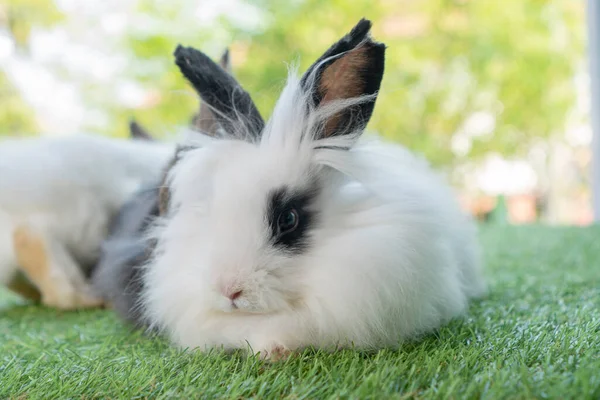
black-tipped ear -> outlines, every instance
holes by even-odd
[[[250,96],[231,75],[203,53],[193,48],[179,45],[174,53],[176,62],[182,73],[195,88],[204,103],[210,107],[221,127],[228,133],[235,133],[240,121],[244,125],[246,133],[253,138],[258,138],[264,127],[264,121]]]
[[[232,73],[232,69],[230,57],[230,53],[228,48],[226,48],[221,57],[219,61],[219,65],[230,74]]]
[[[213,136],[216,134],[219,124],[214,114],[208,106],[200,104],[199,110],[192,119],[192,126],[197,130]],[[229,49],[226,49],[219,60],[219,65],[230,74],[232,74],[232,69],[230,61]]]
[[[351,31],[327,50],[306,72],[301,81],[304,89],[311,94],[313,106],[317,108],[331,101],[357,98],[363,96],[372,96],[357,104],[350,106],[330,117],[324,124],[321,137],[339,136],[364,129],[371,117],[384,72],[385,54],[385,45],[373,41],[369,34],[372,23],[368,20],[362,18]]]
[[[130,136],[132,139],[143,140],[153,141],[154,140],[153,136],[148,133],[148,131],[143,128],[135,119],[131,119],[129,123],[129,126]]]

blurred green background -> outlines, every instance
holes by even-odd
[[[0,135],[62,134],[85,131],[117,136],[127,136],[127,121],[133,116],[157,136],[168,137],[179,125],[186,125],[199,103],[194,93],[179,74],[171,55],[177,43],[198,47],[216,59],[225,47],[230,47],[234,73],[252,95],[264,116],[268,116],[286,77],[287,65],[296,61],[302,70],[364,16],[374,21],[373,36],[388,45],[385,76],[370,129],[419,152],[444,171],[458,188],[465,206],[481,218],[488,218],[492,209],[508,210],[506,219],[517,224],[541,220],[556,223],[585,224],[590,222],[588,163],[590,159],[589,96],[585,39],[585,3],[580,0],[349,0],[195,0],[0,0]]]

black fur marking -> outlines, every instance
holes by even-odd
[[[259,138],[264,126],[264,121],[250,96],[241,86],[234,77],[203,53],[191,47],[184,47],[179,44],[174,53],[175,61],[182,73],[194,87],[203,101],[214,110],[215,117],[225,132],[232,133],[236,131],[237,123],[242,122],[254,140]]]
[[[150,185],[136,193],[124,204],[114,219],[111,225],[108,237],[102,245],[100,257],[91,279],[93,286],[104,299],[110,302],[119,316],[126,321],[138,327],[143,327],[147,325],[139,306],[143,289],[143,265],[147,262],[153,245],[144,239],[145,232],[154,219],[158,216],[158,185]]]
[[[199,146],[191,145],[184,145],[178,144],[176,148],[175,157],[176,161],[179,161],[183,154],[186,152],[200,148]]]
[[[154,139],[150,133],[145,129],[136,121],[132,118],[129,123],[129,129],[131,138],[136,139],[142,140],[153,141]]]
[[[317,188],[306,189],[302,190],[294,190],[287,187],[274,190],[269,194],[266,213],[267,221],[271,231],[271,239],[274,246],[294,254],[300,253],[309,245],[310,239],[310,232],[317,220],[318,214],[313,207],[319,192]],[[278,221],[281,214],[292,209],[296,211],[298,218],[298,225],[293,231],[286,233],[281,232]]]
[[[114,238],[131,237],[139,234],[145,230],[154,217],[158,216],[158,185],[149,185],[140,190],[131,197],[121,208],[111,223],[109,230],[109,237]]]
[[[351,31],[327,50],[306,72],[302,78],[301,83],[304,90],[312,93],[313,106],[318,107],[326,94],[319,90],[323,73],[329,66],[342,57],[344,57],[346,52],[356,49],[360,44],[364,50],[364,57],[368,60],[368,64],[356,72],[357,77],[356,81],[348,82],[348,85],[360,85],[361,95],[375,95],[379,90],[384,71],[385,57],[385,44],[375,42],[368,36],[371,28],[371,21],[362,18]],[[338,136],[354,132],[365,128],[371,117],[375,106],[376,95],[370,99],[350,107],[339,113],[341,117],[332,132],[328,136]],[[315,73],[314,87],[306,87],[309,83],[308,78]],[[328,58],[327,62],[320,64]]]
[[[221,57],[219,62],[222,67],[227,70],[227,69],[230,64],[230,53],[229,48],[226,48],[224,52]]]
[[[350,147],[336,146],[315,146],[314,148],[315,150],[319,150],[323,149],[324,150],[329,150],[346,151],[350,150]]]

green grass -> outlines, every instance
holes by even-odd
[[[253,358],[215,354],[183,354],[166,343],[128,330],[108,311],[65,313],[27,305],[6,293],[0,294],[0,398],[174,398],[450,398],[596,398],[600,398],[600,228],[494,227],[481,230],[487,260],[486,271],[491,287],[489,297],[473,305],[468,316],[417,343],[408,344],[398,351],[383,351],[373,354],[345,351],[330,355],[307,351],[283,363],[270,365]]]

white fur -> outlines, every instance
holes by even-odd
[[[184,347],[207,349],[220,345],[230,349],[250,347],[255,351],[270,351],[281,347],[292,349],[313,346],[329,349],[353,345],[363,348],[395,347],[404,340],[432,330],[465,311],[469,298],[483,294],[485,287],[480,270],[479,250],[474,225],[458,206],[451,189],[422,161],[402,147],[366,138],[356,141],[357,135],[314,141],[315,127],[342,107],[360,99],[305,113],[307,102],[297,79],[291,77],[259,142],[254,144],[236,140],[204,141],[204,147],[186,152],[170,173],[171,205],[169,214],[158,224],[153,233],[158,242],[154,257],[147,265],[143,301],[146,315],[153,325],[166,331],[174,342]],[[306,188],[315,178],[322,188],[316,207],[320,213],[320,220],[313,231],[311,245],[300,255],[290,256],[270,246],[265,212],[268,192],[281,187]],[[234,306],[223,294],[232,290],[244,290]],[[323,145],[353,148],[349,150],[322,150]]]
[[[121,140],[89,135],[71,135],[62,137],[5,140],[0,142],[0,283],[7,285],[15,275],[18,269],[13,248],[13,232],[17,226],[25,225],[44,238],[48,243],[64,249],[80,267],[91,264],[98,255],[101,243],[106,234],[109,221],[125,201],[142,183],[159,179],[162,170],[174,152],[174,145],[135,140]],[[70,260],[59,268],[74,268]],[[76,279],[76,271],[64,271],[70,274]]]

